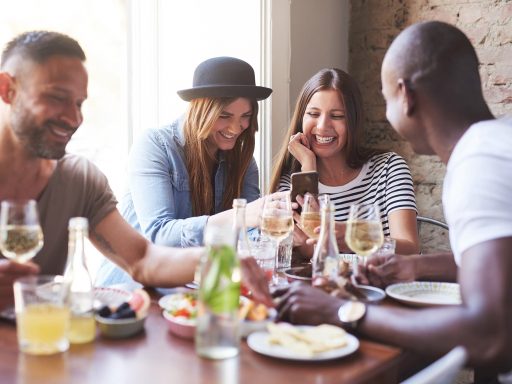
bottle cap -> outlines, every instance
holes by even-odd
[[[88,228],[88,219],[84,217],[74,217],[70,219],[69,222],[68,228],[82,229],[87,230]]]
[[[247,200],[242,198],[238,198],[233,200],[233,208],[240,207],[246,207],[247,203]]]

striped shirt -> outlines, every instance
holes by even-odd
[[[336,221],[347,221],[350,205],[357,203],[375,203],[379,206],[384,235],[389,236],[389,230],[388,215],[395,210],[410,209],[417,212],[412,177],[409,169],[404,159],[394,152],[380,153],[370,158],[368,162],[364,164],[358,176],[347,184],[339,186],[329,186],[319,183],[319,193],[329,195],[331,201],[334,205],[335,211],[334,216]],[[281,176],[278,191],[284,191],[291,189],[291,174]]]

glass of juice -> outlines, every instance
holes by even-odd
[[[65,283],[62,276],[43,275],[39,276],[30,276],[19,278],[13,284],[14,292],[18,346],[22,352],[35,355],[49,355],[65,351],[69,348],[68,333],[70,321],[70,313],[66,303],[68,288]]]

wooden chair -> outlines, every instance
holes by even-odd
[[[401,383],[402,384],[453,384],[456,377],[467,361],[467,353],[464,347],[461,346],[457,346],[445,355],[437,360],[433,363]]]

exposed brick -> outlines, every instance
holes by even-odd
[[[482,19],[483,17],[483,11],[480,7],[470,6],[466,6],[460,8],[458,22],[462,24],[473,24]]]
[[[494,115],[512,114],[512,2],[507,0],[351,0],[351,11],[349,70],[360,84],[365,104],[365,126],[367,130],[367,144],[375,147],[391,149],[402,155],[408,162],[413,176],[419,212],[423,215],[443,220],[441,197],[442,181],[446,171],[445,166],[434,156],[421,156],[414,153],[409,144],[402,140],[390,126],[385,117],[385,104],[380,91],[380,67],[386,48],[397,34],[405,27],[418,21],[439,20],[455,24],[465,32],[474,45],[481,63],[480,70],[485,97]],[[431,239],[435,247],[437,238]]]

